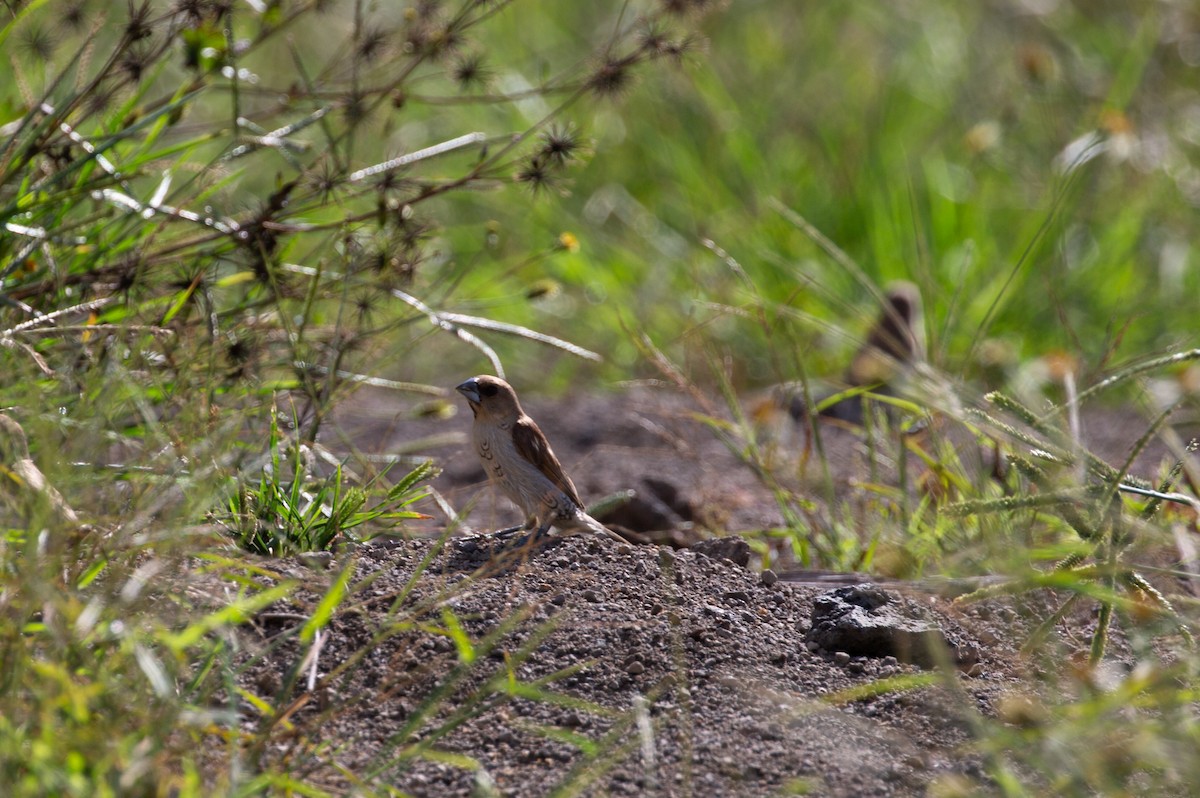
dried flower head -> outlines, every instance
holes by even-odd
[[[84,108],[86,116],[102,115],[112,106],[119,92],[119,86],[113,82],[100,82],[92,91],[88,92],[84,100]]]
[[[39,61],[49,61],[53,56],[57,43],[56,39],[50,31],[38,25],[29,25],[20,37],[18,47],[30,57]]]
[[[669,29],[657,21],[649,21],[638,33],[638,40],[640,49],[652,55],[660,55],[670,46],[672,39]]]
[[[559,182],[555,168],[541,156],[535,155],[527,160],[515,175],[515,180],[528,186],[532,193],[539,194],[544,190],[548,190],[557,186]]]
[[[153,32],[151,18],[152,11],[151,0],[146,0],[139,6],[135,6],[134,0],[128,0],[128,19],[125,25],[124,33],[126,40],[134,42],[140,41],[151,36]]]
[[[458,50],[465,42],[461,18],[447,20],[440,12],[440,2],[421,2],[415,7],[408,9],[405,14],[404,43],[403,48],[405,52],[439,58]]]
[[[359,324],[368,325],[377,310],[380,298],[377,293],[368,289],[364,289],[353,298],[354,314],[356,319]]]
[[[355,57],[366,63],[373,63],[385,54],[391,36],[390,32],[380,27],[367,27],[360,31],[356,38],[354,49]]]
[[[438,58],[457,52],[463,47],[466,41],[462,28],[457,24],[451,23],[437,30],[429,43],[430,45],[429,52],[433,57]]]
[[[486,89],[493,78],[493,72],[486,66],[484,54],[477,52],[459,54],[455,57],[450,68],[450,76],[459,86],[461,90],[466,91],[474,89]]]
[[[406,250],[416,249],[432,235],[434,229],[432,224],[422,219],[401,213],[398,223],[398,244]]]
[[[555,125],[541,134],[542,145],[539,150],[538,155],[548,162],[560,166],[577,157],[580,153],[583,147],[582,139],[575,127],[569,123],[562,125]]]
[[[229,343],[226,349],[226,357],[229,364],[234,367],[240,367],[247,363],[253,355],[255,347],[252,341],[245,337],[234,337]]]
[[[230,10],[231,0],[174,0],[173,9],[176,14],[182,16],[187,23],[194,25],[209,20],[216,20],[221,18]]]
[[[79,32],[84,28],[87,21],[86,8],[86,0],[70,0],[70,2],[64,3],[59,12],[59,19],[65,29],[74,32]]]
[[[118,60],[117,67],[125,76],[130,84],[139,83],[146,69],[151,63],[153,59],[153,54],[150,48],[136,45],[127,49]]]
[[[675,35],[669,28],[659,21],[650,21],[645,24],[638,34],[639,50],[651,59],[669,58],[679,61],[687,53],[698,48],[703,44],[703,40],[698,38],[693,34]]]
[[[367,117],[369,113],[369,105],[363,92],[359,90],[353,90],[346,93],[342,101],[341,107],[342,113],[347,122],[353,125],[361,124]]]
[[[335,191],[341,184],[343,176],[337,166],[328,160],[323,160],[318,167],[306,173],[304,180],[307,186],[320,196],[321,203],[325,204],[331,199]]]
[[[631,87],[633,82],[632,67],[638,61],[636,57],[619,58],[614,56],[609,56],[599,65],[587,79],[586,87],[599,96],[610,97],[622,94]]]

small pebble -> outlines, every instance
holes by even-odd
[[[324,570],[328,568],[333,560],[333,556],[331,552],[327,551],[312,551],[299,554],[298,559],[306,566],[315,570]]]
[[[773,586],[778,580],[777,574],[772,569],[767,569],[762,572],[760,579],[763,585],[767,587]]]
[[[633,661],[626,666],[625,671],[631,675],[639,675],[645,672],[646,669],[643,663],[637,661]]]
[[[845,666],[851,661],[851,657],[847,652],[839,651],[834,654],[834,662],[840,666]]]

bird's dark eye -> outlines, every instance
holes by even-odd
[[[486,383],[480,386],[480,391],[481,395],[490,397],[496,395],[498,391],[498,386],[490,383]]]

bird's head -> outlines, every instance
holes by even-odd
[[[499,422],[514,420],[523,414],[515,392],[511,386],[502,379],[488,375],[482,375],[471,378],[456,386],[456,390],[466,398],[475,417]]]
[[[925,358],[924,325],[920,292],[914,284],[904,281],[895,281],[888,286],[885,295],[886,305],[880,318],[868,339],[869,344],[883,351],[901,363],[911,363]]]
[[[906,281],[895,281],[887,287],[885,295],[886,301],[891,308],[907,326],[911,327],[920,322],[921,308],[921,299],[919,291],[915,285]]]

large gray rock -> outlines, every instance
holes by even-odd
[[[974,646],[950,639],[930,612],[912,600],[873,584],[867,583],[829,590],[814,601],[811,626],[806,639],[827,651],[878,658],[892,656],[899,660],[929,668],[943,662],[951,662],[961,666],[969,666],[979,657]]]

